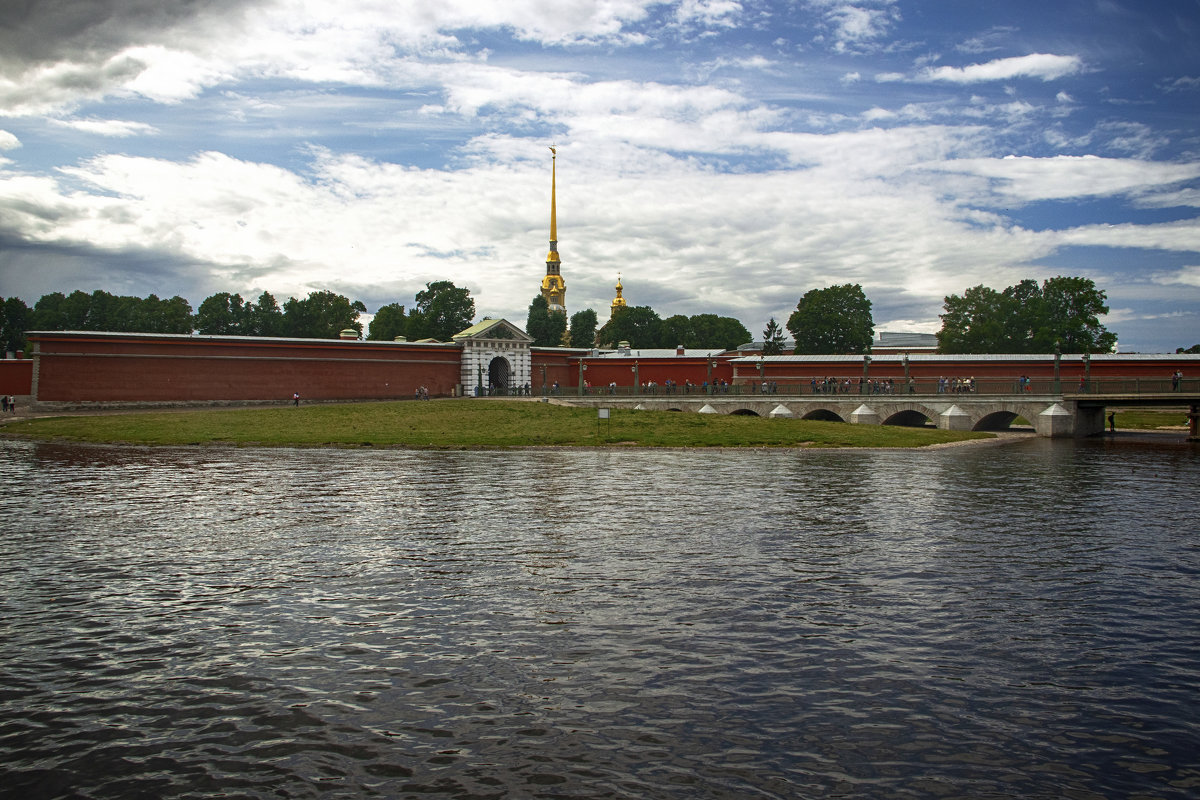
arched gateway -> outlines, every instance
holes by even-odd
[[[454,336],[454,341],[462,345],[462,357],[460,379],[465,394],[497,392],[508,394],[522,389],[530,383],[532,373],[530,347],[533,340],[523,331],[505,320],[487,318]]]

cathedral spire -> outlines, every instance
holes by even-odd
[[[541,283],[541,293],[546,299],[551,311],[565,314],[565,284],[560,273],[560,259],[557,249],[556,206],[556,146],[550,146],[552,157],[552,182],[550,224],[550,249],[546,261],[546,274]]]

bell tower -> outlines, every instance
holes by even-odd
[[[560,271],[560,259],[557,249],[556,210],[556,147],[551,146],[552,158],[552,190],[551,195],[549,252],[546,261],[546,274],[541,283],[541,292],[547,301],[551,312],[566,314],[565,301],[565,284]]]

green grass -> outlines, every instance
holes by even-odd
[[[1107,412],[1114,412],[1116,426],[1120,429],[1140,429],[1151,430],[1164,427],[1179,427],[1188,425],[1188,411],[1186,407],[1181,406],[1177,408],[1166,409],[1148,408],[1106,408],[1106,428],[1107,426]]]
[[[364,446],[449,449],[548,446],[748,447],[812,446],[817,447],[914,447],[988,437],[992,434],[828,422],[687,413],[612,409],[611,420],[598,420],[596,409],[566,407],[537,402],[461,399],[426,402],[391,402],[246,409],[192,410],[50,417],[12,423],[4,428],[5,436],[90,442],[113,442],[152,445],[222,444],[272,446]]]

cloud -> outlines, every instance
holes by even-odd
[[[875,41],[885,36],[899,17],[899,12],[893,0],[809,0],[809,6],[821,16],[827,28],[831,30],[834,50],[840,52],[849,52],[873,48]]]
[[[89,133],[112,137],[125,137],[157,133],[158,131],[154,126],[140,122],[117,120],[105,120],[89,118],[87,119],[53,119],[49,120],[52,124]]]
[[[565,0],[548,7],[543,0],[512,0],[502,3],[444,0],[436,4],[363,2],[333,5],[321,0],[219,0],[204,4],[181,0],[95,0],[86,4],[64,0],[45,0],[35,3],[2,4],[0,14],[0,106],[7,115],[43,115],[113,95],[136,95],[168,103],[196,96],[207,87],[250,79],[284,79],[363,86],[403,86],[415,73],[407,58],[455,61],[469,56],[456,31],[506,30],[518,39],[545,45],[641,42],[644,35],[624,30],[626,25],[644,18],[660,0]],[[679,8],[690,22],[726,26],[738,3],[694,0]]]
[[[5,130],[0,129],[0,150],[9,150],[21,147],[21,143],[17,136]]]
[[[1183,285],[1195,287],[1200,287],[1200,265],[1190,265],[1169,273],[1159,273],[1152,276],[1151,280],[1156,284],[1169,285]]]
[[[1006,58],[964,67],[926,67],[916,75],[915,80],[922,82],[932,82],[939,81],[966,84],[1023,78],[1032,78],[1047,81],[1078,73],[1083,70],[1083,62],[1079,57],[1048,54],[1031,54],[1025,56]]]
[[[1160,88],[1165,92],[1171,93],[1176,92],[1186,92],[1200,90],[1200,77],[1188,76],[1184,76],[1169,81],[1165,81],[1159,84]]]
[[[967,174],[988,179],[991,191],[1011,202],[1028,202],[1044,200],[1142,194],[1164,188],[1200,177],[1200,162],[1179,164],[1131,159],[1116,159],[1093,156],[1057,156],[1049,158],[1008,156],[1001,159],[976,158],[948,160],[939,164],[931,164],[926,168],[934,171]]]

